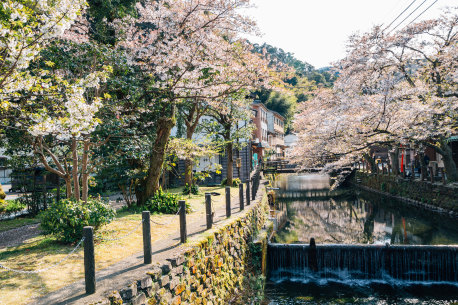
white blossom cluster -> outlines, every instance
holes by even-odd
[[[51,114],[47,111],[43,111],[31,114],[31,118],[35,123],[28,128],[29,133],[36,137],[50,135],[55,135],[58,140],[67,140],[73,138],[78,138],[83,135],[87,135],[94,131],[100,121],[95,115],[102,105],[102,99],[99,97],[94,97],[89,103],[85,96],[86,90],[92,88],[98,88],[102,82],[106,82],[107,72],[95,72],[90,74],[83,79],[79,80],[74,84],[65,89],[65,93],[62,98],[63,107],[57,116],[55,113]]]
[[[137,4],[138,18],[131,17],[114,22],[119,32],[125,34],[125,39],[119,44],[128,50],[134,62],[147,71],[158,80],[155,84],[156,88],[169,93],[172,98],[184,98],[193,97],[201,99],[207,99],[213,103],[220,98],[241,88],[247,88],[265,82],[269,79],[267,64],[256,55],[250,52],[248,44],[237,37],[239,31],[254,32],[255,28],[253,23],[237,13],[237,9],[244,7],[249,4],[249,0],[221,0],[175,1],[171,3],[163,0],[157,1],[148,0]]]
[[[85,3],[85,0],[58,0],[54,1],[42,0],[37,0],[31,1],[30,6],[26,6],[15,0],[3,0],[0,9],[8,18],[7,22],[0,23],[0,57],[2,64],[0,71],[0,105],[5,109],[8,105],[8,101],[17,91],[29,90],[36,81],[26,70],[31,62],[39,55],[40,50],[45,47],[48,41],[63,34],[71,25],[78,13]]]
[[[350,38],[350,49],[346,58],[335,64],[339,77],[333,89],[321,89],[311,101],[302,105],[299,113],[295,119],[295,127],[299,137],[299,143],[295,146],[294,155],[297,161],[306,166],[323,165],[328,162],[329,166],[347,165],[356,160],[373,145],[395,146],[400,144],[407,145],[415,145],[440,138],[446,138],[458,132],[458,86],[456,75],[458,68],[458,17],[456,9],[444,14],[440,19],[420,22],[388,36],[380,27],[375,27],[371,32]]]

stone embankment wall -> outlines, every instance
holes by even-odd
[[[247,266],[250,262],[249,252],[252,247],[252,242],[267,219],[268,213],[267,198],[262,190],[262,199],[251,206],[246,207],[246,212],[237,218],[226,220],[227,224],[218,229],[214,229],[206,232],[200,241],[185,247],[182,254],[171,259],[165,264],[155,267],[142,278],[135,281],[129,286],[119,291],[115,291],[107,298],[95,304],[147,304],[151,305],[158,304],[227,304],[227,300],[235,295],[243,292]]]
[[[411,180],[392,175],[372,174],[357,172],[354,183],[363,189],[399,199],[413,205],[422,207],[439,212],[448,214],[454,217],[458,217],[458,187],[453,185],[445,185],[438,183],[433,183],[426,181]]]

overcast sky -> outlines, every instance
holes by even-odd
[[[352,33],[368,31],[373,25],[380,24],[388,25],[406,8],[415,0],[251,0],[257,6],[244,12],[253,17],[257,22],[264,37],[248,37],[251,41],[259,43],[267,42],[288,52],[294,53],[297,58],[305,61],[318,68],[330,65],[330,63],[345,56],[345,45],[348,38]],[[397,28],[406,25],[437,0],[416,0],[407,11],[389,28],[393,28],[419,6],[423,3],[412,15]],[[438,0],[435,4],[416,20],[417,21],[436,17],[440,15],[440,9],[446,6],[458,6],[458,0]]]

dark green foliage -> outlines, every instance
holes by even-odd
[[[51,204],[48,210],[43,212],[41,226],[45,234],[51,234],[56,236],[60,241],[68,243],[75,242],[82,238],[83,228],[85,226],[92,226],[96,229],[103,225],[111,222],[114,218],[116,214],[115,210],[105,203],[99,200],[91,198],[87,203],[70,199],[64,199]]]
[[[152,198],[147,201],[143,208],[145,208],[151,212],[156,213],[173,214],[177,214],[180,208],[179,204],[179,200],[181,200],[181,196],[178,194],[165,192],[161,189],[159,189]],[[188,203],[186,203],[186,207],[187,211],[191,208]]]
[[[0,196],[0,215],[5,214],[9,214],[21,211],[26,208],[26,205],[22,203],[18,200],[5,200],[1,199],[1,194]]]
[[[186,184],[183,190],[182,194],[185,195],[193,194],[194,195],[198,195],[199,193],[199,189],[198,185],[194,184],[190,186],[187,184]]]
[[[6,198],[6,194],[3,189],[0,183],[0,200],[2,200]]]
[[[242,183],[240,179],[238,178],[234,178],[233,181],[232,185],[233,187],[237,187],[238,185]],[[227,184],[227,179],[223,179],[221,183],[222,186],[226,186]]]

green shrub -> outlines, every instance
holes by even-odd
[[[0,199],[0,215],[3,214],[10,214],[21,211],[26,208],[26,205],[22,203],[18,200],[6,200]]]
[[[179,210],[180,206],[179,205],[179,200],[181,200],[181,196],[178,194],[165,192],[160,188],[154,195],[154,196],[147,201],[144,207],[151,212],[161,213],[168,214],[176,214]],[[186,203],[187,211],[189,210],[189,205],[190,204]]]
[[[51,234],[56,236],[61,241],[69,243],[77,241],[82,238],[83,226],[93,226],[96,231],[99,227],[112,221],[116,214],[115,210],[107,204],[96,199],[90,198],[87,203],[70,199],[65,199],[52,203],[48,209],[42,213],[42,219],[41,226],[45,234]]]
[[[198,185],[194,184],[190,187],[188,186],[190,185],[186,184],[183,190],[182,194],[185,195],[193,194],[194,195],[198,195],[199,193],[199,189]]]
[[[6,198],[6,194],[3,189],[1,183],[0,186],[0,200],[4,200]]]
[[[233,178],[232,186],[235,187],[236,187],[240,184],[242,183],[240,179],[238,178]],[[226,178],[222,180],[221,184],[222,186],[226,186],[227,184],[227,180]]]

